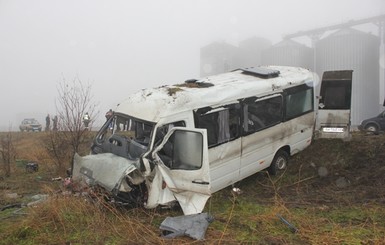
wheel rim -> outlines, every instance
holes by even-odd
[[[286,168],[286,159],[283,157],[279,157],[277,160],[276,164],[277,168],[277,169],[282,170]]]
[[[376,132],[377,131],[377,127],[373,125],[369,125],[366,129],[367,131],[372,132]]]

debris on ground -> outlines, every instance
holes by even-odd
[[[290,223],[284,218],[280,215],[278,213],[276,216],[286,225],[287,225],[292,233],[297,233],[298,231],[298,230],[295,226]]]
[[[37,163],[33,162],[28,162],[25,167],[27,172],[29,173],[36,172],[39,170],[39,165]]]
[[[35,206],[40,203],[46,201],[48,199],[49,195],[45,194],[38,194],[31,197],[31,199],[35,201],[33,201],[28,203],[27,205],[28,207]]]
[[[209,224],[213,221],[213,217],[206,213],[201,213],[199,214],[188,215],[173,217],[168,217],[161,223],[160,228],[162,231],[162,237],[167,238],[173,238],[186,235],[197,240],[201,240],[204,239],[205,234]]]
[[[20,208],[24,205],[21,203],[16,203],[12,204],[6,205],[1,208],[0,207],[0,211],[3,211],[7,209],[16,208]]]
[[[20,196],[16,193],[6,193],[5,196],[6,198],[11,199],[15,199],[19,197]]]

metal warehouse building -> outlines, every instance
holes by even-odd
[[[254,38],[240,42],[239,47],[221,43],[214,43],[201,49],[201,77],[224,72],[242,67],[264,65],[279,65],[298,66],[315,71],[321,80],[324,71],[331,70],[353,70],[352,103],[351,122],[353,127],[359,125],[362,120],[376,115],[384,109],[383,105],[385,94],[384,74],[385,70],[385,15],[373,17],[349,22],[286,35],[283,41],[271,46],[268,40],[261,38]],[[311,42],[311,48],[294,40],[298,38],[308,38]],[[373,35],[368,30],[375,30]]]
[[[353,70],[352,98],[351,111],[351,119],[352,125],[357,125],[364,119],[378,114],[379,110],[379,46],[380,42],[378,37],[350,28],[343,28],[325,38],[318,41],[315,46],[316,58],[316,72],[321,76],[325,70]]]

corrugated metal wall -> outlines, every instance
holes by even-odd
[[[358,125],[363,119],[377,115],[380,112],[378,107],[379,99],[379,38],[373,35],[369,34],[350,28],[346,28],[338,31],[325,38],[318,41],[315,46],[316,62],[316,71],[321,78],[324,71],[331,70],[353,70],[352,105],[352,113],[351,117],[352,125]]]

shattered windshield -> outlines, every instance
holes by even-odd
[[[138,159],[143,153],[147,151],[154,126],[154,124],[149,122],[139,120],[125,115],[116,114],[107,121],[98,133],[95,139],[92,151],[94,154],[101,153],[107,153],[107,152],[131,159]]]

